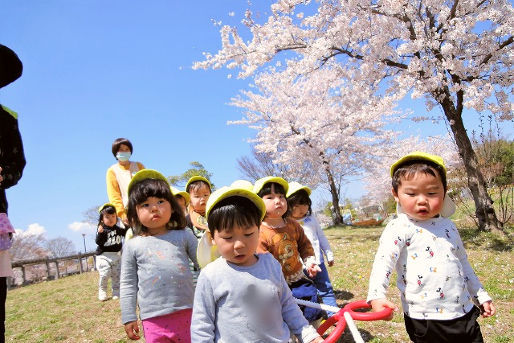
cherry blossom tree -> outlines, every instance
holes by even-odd
[[[474,199],[480,230],[499,229],[498,221],[472,146],[463,122],[463,109],[468,108],[479,112],[489,111],[500,120],[513,120],[512,106],[508,95],[512,94],[513,34],[514,12],[511,3],[506,0],[345,0],[333,1],[277,0],[270,6],[271,14],[267,19],[263,16],[254,17],[248,9],[243,22],[247,29],[243,31],[237,27],[225,26],[221,28],[221,49],[215,54],[205,53],[205,60],[194,64],[194,68],[240,68],[239,77],[251,76],[262,66],[274,64],[293,76],[304,76],[328,63],[338,64],[344,72],[340,75],[360,85],[369,83],[378,94],[386,94],[400,98],[408,94],[415,98],[424,97],[428,110],[439,105],[448,121],[468,178],[468,184]],[[252,39],[245,41],[247,34]]]
[[[391,110],[393,100],[388,96],[378,97],[372,95],[369,86],[357,92],[349,88],[344,78],[340,78],[338,65],[329,67],[324,67],[310,73],[308,77],[292,77],[286,72],[280,73],[273,71],[262,73],[255,78],[255,87],[258,92],[242,91],[242,95],[232,99],[232,105],[244,109],[245,118],[230,123],[247,125],[258,130],[254,143],[257,151],[270,156],[275,164],[287,166],[289,178],[293,180],[300,179],[305,175],[305,169],[312,172],[308,185],[315,188],[320,183],[328,185],[334,204],[339,204],[340,187],[344,178],[355,173],[367,164],[372,151],[378,151],[378,147],[386,144],[394,135],[393,131],[383,129],[395,111]],[[334,206],[333,214],[334,224],[342,224],[342,218],[338,206]]]

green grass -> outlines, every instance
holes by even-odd
[[[103,302],[97,301],[97,289],[98,275],[94,271],[61,279],[27,286],[9,291],[6,306],[6,341],[21,343],[48,342],[75,342],[114,343],[130,342],[126,337],[121,322],[119,301],[113,300]],[[514,320],[514,257],[509,243],[489,233],[479,234],[472,230],[462,230],[462,234],[472,266],[493,299],[498,313],[494,318],[479,319],[485,342],[498,343],[514,342],[514,330],[512,324]],[[332,228],[325,231],[334,251],[336,264],[329,271],[340,305],[366,298],[368,278],[382,228]],[[396,314],[392,321],[356,322],[365,342],[384,343],[410,342],[404,327],[402,314]],[[399,294],[393,283],[388,294],[393,301],[400,305]],[[346,332],[338,342],[353,342],[351,335]]]

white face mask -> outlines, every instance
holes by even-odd
[[[129,152],[119,152],[116,154],[116,158],[120,161],[125,162],[123,161],[128,161],[131,155],[131,153]]]

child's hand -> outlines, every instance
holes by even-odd
[[[380,299],[377,299],[370,301],[370,303],[372,307],[373,312],[379,312],[387,308],[393,309],[393,311],[389,317],[384,319],[385,320],[390,320],[394,317],[394,312],[398,311],[398,307],[393,303],[384,298]]]
[[[331,267],[334,265],[334,260],[330,260],[329,262],[328,260],[328,266]]]
[[[139,328],[136,320],[125,324],[124,327],[127,335],[129,339],[134,340],[138,340],[140,339],[139,332]]]
[[[318,338],[313,339],[315,340],[310,341],[310,343],[321,343],[323,342],[323,338],[322,337],[318,337]]]
[[[97,229],[98,234],[99,233],[102,233],[104,230],[102,225],[99,225]]]
[[[313,263],[307,268],[307,272],[309,276],[309,277],[314,278],[318,272],[321,272],[321,270],[319,266],[317,264]]]
[[[493,316],[496,312],[496,310],[492,302],[493,301],[488,301],[480,305],[481,315],[485,318]]]

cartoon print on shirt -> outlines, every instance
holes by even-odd
[[[417,278],[418,278],[417,282],[418,286],[420,286],[421,288],[422,284],[421,280],[423,277],[422,275],[418,275]]]
[[[440,286],[436,291],[438,294],[439,292],[439,299],[444,299],[444,292]]]
[[[402,241],[400,237],[398,236],[397,235],[397,239],[394,240],[394,244],[397,245],[398,245],[398,243]]]
[[[430,246],[426,246],[428,247],[424,250],[427,252],[428,252],[429,256],[432,257],[434,256],[434,253]]]

